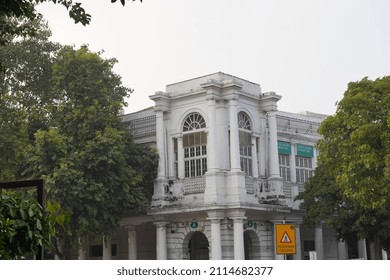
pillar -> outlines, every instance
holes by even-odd
[[[178,149],[178,177],[179,179],[183,179],[185,178],[184,165],[184,152],[183,143],[183,139],[182,137],[178,137],[177,139]]]
[[[243,260],[245,259],[244,242],[244,238],[243,233],[244,235],[243,226],[243,221],[244,217],[238,217],[236,218],[232,218],[234,223],[234,260]]]
[[[313,151],[313,171],[317,166],[317,150],[314,146]]]
[[[254,178],[258,178],[258,165],[257,148],[257,138],[254,136],[252,136],[252,145],[251,149],[252,161],[252,175]]]
[[[83,246],[81,238],[79,238],[79,250],[78,259],[81,260],[86,260],[87,258],[87,253],[85,247]]]
[[[111,260],[112,253],[111,248],[111,240],[112,239],[103,237],[103,260]]]
[[[317,259],[320,260],[324,260],[324,249],[323,234],[323,230],[321,225],[317,225],[315,228],[315,248],[317,255]]]
[[[266,138],[264,134],[265,132],[262,131],[263,134],[260,135],[259,142],[259,146],[258,157],[259,161],[260,177],[266,177],[267,173],[266,171],[267,167],[266,160],[267,151],[266,142],[267,144]]]
[[[166,260],[167,258],[167,241],[166,226],[169,222],[155,222],[156,230],[156,254],[157,260]]]
[[[276,111],[268,111],[269,137],[269,156],[268,160],[269,164],[269,175],[268,182],[270,185],[270,193],[267,197],[267,199],[274,200],[284,199],[285,197],[283,190],[283,180],[280,176],[278,151],[277,134]],[[282,203],[286,203],[283,200]]]
[[[358,252],[359,258],[367,260],[367,255],[366,240],[364,239],[360,239],[362,240],[358,240]]]
[[[386,251],[382,249],[382,260],[388,260],[388,256],[387,251]]]
[[[220,219],[212,219],[210,220],[211,224],[211,259],[214,260],[220,260],[222,259],[221,240]]]
[[[137,236],[136,227],[134,226],[128,226],[127,228],[126,226],[128,233],[128,259],[131,260],[136,260],[137,258]]]
[[[285,255],[283,254],[277,254],[277,247],[276,232],[276,228],[275,224],[280,223],[280,221],[272,221],[273,225],[273,231],[272,236],[273,240],[274,254],[274,259],[277,260],[283,260],[285,259]]]
[[[236,97],[232,97],[234,98],[229,101],[229,110],[230,132],[230,153],[231,167],[231,171],[240,171],[241,169],[240,163],[239,142],[238,126],[237,107],[237,101]]]
[[[275,177],[280,178],[279,163],[278,155],[277,134],[277,132],[276,111],[269,111],[268,114],[269,136],[269,176],[271,177]]]
[[[164,125],[163,114],[163,110],[159,109],[156,109],[156,138],[157,146],[159,157],[158,170],[158,174],[157,178],[165,178],[165,159],[164,138]]]
[[[168,177],[171,179],[175,178],[175,175],[177,176],[177,174],[175,174],[175,166],[174,151],[174,139],[171,137],[167,137],[168,144],[169,148],[167,152],[168,154],[168,158],[167,162],[168,168]]]
[[[347,258],[347,246],[345,242],[346,241],[340,240],[339,240],[337,244],[337,250],[338,260],[346,260]]]
[[[217,154],[217,141],[216,114],[216,101],[214,97],[212,96],[207,96],[208,104],[208,117],[209,121],[208,126],[209,127],[208,134],[208,141],[207,158],[208,156],[207,162],[207,166],[208,172],[211,172],[216,171],[217,167],[217,162],[216,158]]]
[[[291,149],[290,162],[290,166],[291,182],[296,182],[296,166],[295,153],[296,155],[295,148],[296,150],[295,144],[292,144],[291,142]]]
[[[56,243],[58,244],[56,244],[58,250],[61,254],[62,251],[62,247],[61,244]],[[54,253],[54,259],[56,260],[60,260],[60,255],[59,255],[56,253]],[[82,253],[81,250],[82,249],[80,245],[79,246],[79,250],[78,259],[80,259],[80,253]]]
[[[301,243],[300,230],[300,226],[299,224],[295,224],[295,228],[296,242],[296,254],[293,255],[293,259],[296,260],[302,260],[302,248]]]

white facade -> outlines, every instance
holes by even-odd
[[[303,190],[303,182],[313,174],[316,164],[317,152],[314,145],[320,138],[316,131],[320,123],[326,116],[312,113],[295,114],[277,111],[277,103],[282,97],[272,92],[262,93],[260,85],[220,72],[169,85],[164,92],[158,92],[150,97],[155,103],[154,107],[135,113],[123,116],[123,121],[128,123],[138,143],[157,146],[160,160],[149,215],[123,219],[117,234],[110,242],[116,246],[113,258],[122,259],[304,259],[309,257],[309,251],[317,251],[317,259],[348,259],[347,245],[336,241],[333,231],[319,226],[314,229],[306,229],[301,225],[303,213],[299,208],[300,202],[293,199]],[[275,254],[274,224],[285,223],[295,223],[297,238],[297,253],[289,256]]]

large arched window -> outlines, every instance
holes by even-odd
[[[241,169],[247,176],[252,176],[252,152],[251,129],[251,125],[250,120],[247,114],[243,112],[239,112],[238,115],[239,140],[240,152],[240,161]]]
[[[190,113],[185,120],[183,126],[183,138],[184,160],[184,174],[186,178],[203,176],[207,169],[207,135],[204,130],[206,126],[205,120],[200,114],[196,113]]]

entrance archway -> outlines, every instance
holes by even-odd
[[[208,260],[209,258],[209,243],[206,236],[203,233],[199,232],[195,232],[191,237],[188,243],[188,249],[190,260]]]
[[[248,230],[244,232],[244,244],[245,260],[260,260],[260,243],[259,239],[257,235],[254,231],[250,230]]]

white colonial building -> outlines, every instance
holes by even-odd
[[[89,252],[82,252],[80,258],[131,259],[214,259],[218,260],[245,259],[309,259],[309,251],[316,251],[317,259],[341,259],[361,257],[368,258],[364,241],[359,243],[359,255],[349,250],[345,243],[336,241],[334,230],[320,226],[310,229],[302,227],[303,212],[299,209],[300,201],[293,200],[304,189],[304,183],[313,173],[316,166],[317,152],[315,146],[320,137],[316,132],[321,122],[327,116],[308,112],[296,114],[277,111],[277,104],[281,97],[273,92],[262,93],[260,85],[222,72],[167,85],[165,92],[158,92],[149,97],[156,103],[154,107],[123,116],[123,121],[129,125],[136,142],[147,145],[156,145],[159,155],[158,175],[155,181],[154,194],[148,214],[144,216],[130,217],[123,219],[116,235],[104,245],[90,243]],[[277,254],[275,248],[275,224],[294,223],[296,231],[296,254],[286,256]]]

